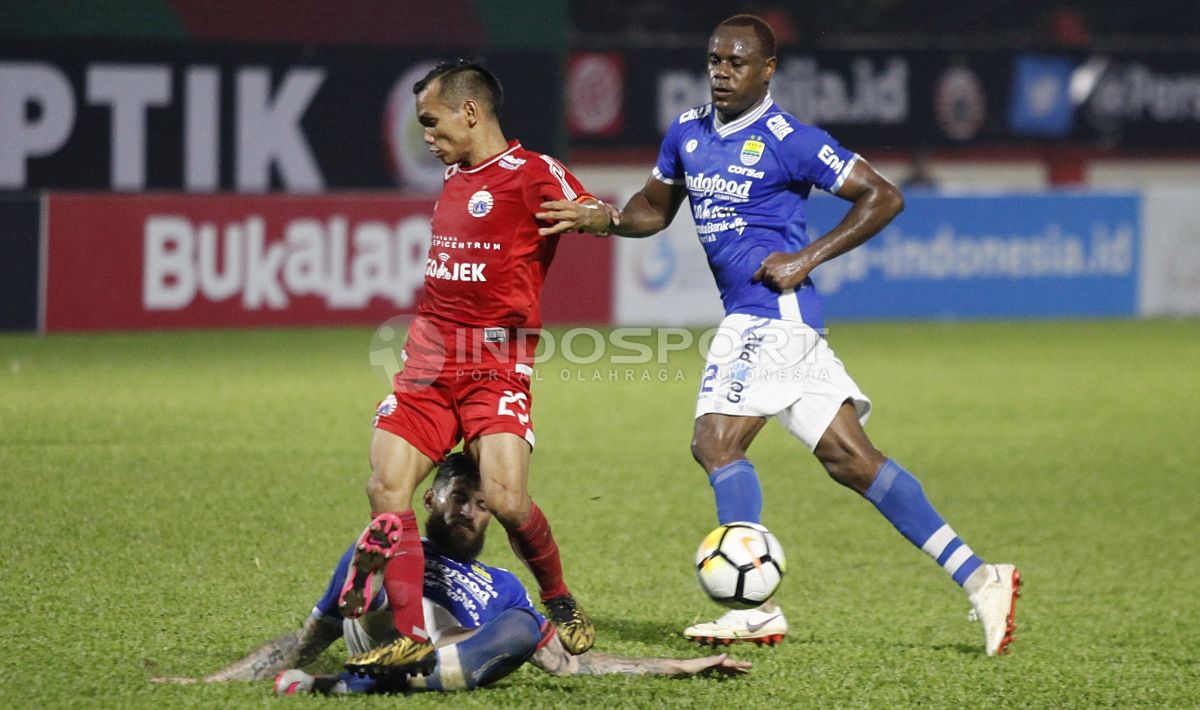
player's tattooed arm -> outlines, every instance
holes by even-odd
[[[752,663],[730,659],[725,653],[716,656],[688,659],[678,659],[618,656],[591,651],[577,656],[569,654],[555,636],[547,645],[535,652],[531,659],[533,665],[549,673],[560,676],[617,674],[632,675],[688,676],[710,671],[726,675],[737,675],[747,672],[752,667]]]
[[[230,665],[202,678],[180,677],[156,677],[153,682],[185,684],[259,680],[270,678],[286,668],[301,667],[307,665],[313,661],[343,633],[340,626],[322,623],[311,616],[300,629],[279,636]]]

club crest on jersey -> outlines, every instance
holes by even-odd
[[[373,426],[377,426],[379,418],[388,416],[394,412],[398,404],[395,394],[389,394],[377,407],[376,415],[374,419]]]
[[[494,199],[490,192],[484,190],[480,190],[473,194],[468,201],[468,212],[473,216],[479,218],[485,216],[492,210],[494,203]]]
[[[761,141],[753,140],[746,140],[743,144],[740,154],[740,160],[743,165],[748,166],[752,166],[758,163],[762,157],[765,146]]]

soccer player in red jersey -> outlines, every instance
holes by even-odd
[[[448,166],[443,189],[432,216],[432,237],[422,299],[404,347],[405,367],[394,377],[394,392],[378,406],[370,452],[372,475],[367,488],[374,518],[361,536],[338,604],[345,617],[362,615],[370,598],[372,577],[382,571],[397,633],[395,640],[349,659],[347,669],[375,676],[403,674],[434,652],[423,623],[422,596],[424,557],[411,501],[418,485],[460,440],[479,466],[484,504],[506,529],[513,548],[537,578],[543,602],[566,649],[578,655],[594,643],[595,628],[564,584],[558,549],[546,519],[527,493],[528,468],[534,439],[529,386],[540,318],[539,291],[563,231],[605,232],[611,224],[610,213],[554,158],[524,149],[518,141],[507,141],[497,118],[503,92],[495,75],[475,61],[460,60],[441,64],[414,85],[418,116],[430,151]],[[589,207],[567,220],[539,214],[543,203],[566,200]]]

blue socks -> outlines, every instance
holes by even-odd
[[[726,465],[713,471],[708,478],[715,494],[718,520],[721,525],[738,521],[761,523],[762,497],[760,485],[755,469],[749,461],[742,459]]]
[[[917,479],[889,458],[880,469],[875,480],[864,495],[902,535],[936,561],[948,572],[959,586],[983,563],[944,521],[930,503]]]
[[[881,468],[865,496],[902,535],[936,561],[948,572],[959,586],[983,563],[946,523],[932,506],[916,478],[889,458]],[[761,522],[762,496],[756,471],[750,462],[743,459],[714,470],[709,477],[716,499],[718,520],[721,525],[737,521]]]

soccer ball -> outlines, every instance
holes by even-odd
[[[734,522],[717,527],[702,540],[695,557],[696,570],[700,585],[713,600],[730,608],[745,609],[759,606],[773,595],[781,583],[786,564],[784,552],[775,536],[762,525],[749,522]]]

